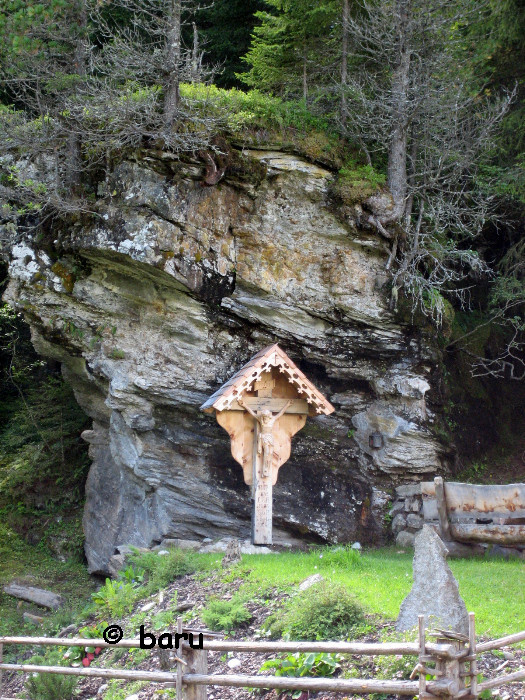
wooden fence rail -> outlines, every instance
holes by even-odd
[[[206,700],[208,685],[217,686],[342,692],[363,694],[374,693],[390,693],[400,695],[417,696],[422,700],[476,698],[484,690],[525,679],[525,669],[478,683],[477,657],[481,653],[525,640],[525,631],[481,644],[476,645],[474,613],[469,614],[469,638],[441,631],[436,632],[437,642],[427,642],[423,616],[419,616],[419,641],[412,643],[292,642],[243,642],[203,639],[202,648],[193,648],[185,641],[177,651],[174,660],[177,666],[175,671],[136,671],[112,668],[81,668],[3,663],[3,644],[64,646],[84,646],[140,648],[139,639],[122,639],[115,645],[100,639],[28,637],[0,637],[0,700],[14,700],[2,696],[2,675],[4,671],[20,671],[28,673],[47,673],[162,683],[176,688],[177,700]],[[325,652],[364,656],[387,655],[411,655],[419,658],[409,680],[302,678],[229,674],[225,675],[207,674],[207,651],[272,653],[287,652]],[[182,619],[177,620],[177,631],[182,633]],[[427,680],[428,675],[434,676],[434,680]],[[420,680],[411,680],[418,675]]]

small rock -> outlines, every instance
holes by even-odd
[[[514,654],[510,652],[506,651],[502,651],[503,656],[505,660],[513,660],[516,658]]]
[[[147,612],[151,610],[156,606],[156,602],[151,602],[147,603],[140,608],[141,612]]]
[[[396,537],[396,545],[400,547],[414,547],[415,534],[406,530],[402,530]]]
[[[351,545],[351,549],[356,550],[361,550],[362,548],[360,542],[355,542]]]
[[[389,512],[392,517],[392,518],[397,514],[403,511],[404,509],[404,500],[399,500],[401,501],[396,501],[392,506]]]
[[[409,513],[406,519],[407,527],[415,529],[420,529],[423,523],[423,518],[419,514],[413,513]]]
[[[116,578],[119,572],[125,568],[125,554],[114,554],[109,558],[108,563],[108,571],[111,578]]]
[[[98,688],[97,695],[102,696],[106,691],[109,688],[109,684],[105,683]]]
[[[405,499],[405,511],[408,512],[418,513],[420,511],[422,502],[419,498],[415,497]]]
[[[139,700],[139,695],[137,694],[133,694],[131,695],[126,697],[125,700]]]
[[[235,669],[240,667],[241,665],[241,661],[237,658],[231,658],[227,663],[227,664],[230,669]]]
[[[317,584],[324,580],[323,576],[319,574],[314,574],[306,579],[300,583],[298,587],[299,591],[304,591]]]
[[[40,616],[34,615],[30,613],[24,611],[23,616],[24,620],[25,620],[34,624],[36,624],[40,625],[44,622],[44,618]]]
[[[241,561],[241,546],[239,540],[235,539],[232,539],[227,546],[225,556],[223,557],[222,564],[223,567],[227,567],[229,565],[235,564]]]
[[[159,550],[158,553],[159,556],[164,556],[169,555],[169,551],[164,549],[163,550]]]
[[[406,517],[403,513],[399,513],[392,519],[392,530],[394,534],[396,534],[405,528],[406,524]]]
[[[67,636],[68,635],[73,633],[77,631],[77,626],[73,624],[71,624],[61,629],[58,635],[58,637],[62,638]]]
[[[420,495],[421,493],[421,487],[419,483],[415,484],[411,484],[398,486],[395,490],[397,495],[401,498],[407,498],[405,497]]]

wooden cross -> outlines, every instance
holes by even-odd
[[[328,414],[334,410],[331,405],[278,346],[274,345],[260,352],[209,399],[201,408],[205,411],[215,411],[217,421],[230,434],[232,455],[243,468],[245,481],[251,488],[253,504],[252,517],[252,540],[254,544],[272,544],[272,491],[277,479],[279,467],[289,459],[291,451],[291,439],[305,424],[307,416],[323,413]]]

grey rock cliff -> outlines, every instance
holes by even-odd
[[[429,429],[432,415],[425,402],[437,356],[418,331],[396,319],[389,310],[384,267],[388,252],[376,234],[358,229],[357,220],[338,212],[330,196],[331,173],[300,158],[280,153],[252,151],[239,158],[257,177],[231,172],[217,187],[202,186],[202,166],[175,162],[163,153],[146,154],[135,162],[122,162],[100,192],[99,218],[50,232],[48,241],[18,240],[8,252],[11,279],[5,298],[27,316],[35,346],[42,355],[59,360],[83,410],[93,419],[93,427],[83,435],[89,443],[92,466],[87,483],[84,522],[89,570],[104,573],[118,545],[149,546],[166,538],[196,540],[205,537],[249,537],[251,503],[239,466],[230,457],[228,437],[212,417],[199,413],[199,405],[260,348],[277,341],[337,408],[333,416],[314,419],[294,439],[291,460],[281,468],[274,494],[274,525],[278,538],[293,534],[319,541],[377,541],[381,536],[388,489],[399,480],[428,476],[443,468],[442,448]],[[385,437],[381,449],[369,448],[368,435],[378,429]]]

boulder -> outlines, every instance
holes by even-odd
[[[4,299],[28,318],[33,343],[40,354],[62,364],[62,371],[93,426],[83,432],[92,464],[87,480],[84,516],[85,551],[90,573],[108,574],[110,558],[121,543],[150,548],[166,540],[196,540],[250,537],[251,502],[241,469],[231,456],[229,436],[212,417],[201,414],[199,406],[253,355],[265,346],[277,341],[336,407],[333,416],[312,418],[295,438],[291,457],[281,469],[274,490],[274,542],[297,535],[310,542],[375,544],[385,540],[384,517],[390,486],[446,470],[442,445],[430,429],[424,401],[439,355],[432,338],[392,312],[385,264],[389,253],[379,235],[344,216],[333,198],[333,173],[293,154],[244,149],[218,186],[202,187],[202,170],[159,150],[118,162],[106,180],[111,196],[93,203],[99,215],[52,229],[52,250],[34,235],[16,235],[5,249],[10,279]],[[367,203],[376,214],[390,210],[392,198],[383,193]],[[379,429],[385,440],[380,450],[369,447],[369,435]],[[56,272],[58,266],[67,272],[68,286]]]
[[[434,530],[426,524],[415,538],[415,551],[413,563],[413,588],[402,604],[396,624],[397,631],[405,631],[418,625],[418,615],[424,614],[427,627],[431,617],[432,623],[464,634],[468,634],[468,613],[464,602],[459,593],[458,585],[446,561],[448,550]]]
[[[4,593],[23,600],[54,610],[60,608],[64,602],[63,598],[57,594],[47,590],[34,587],[12,583],[4,586]]]

